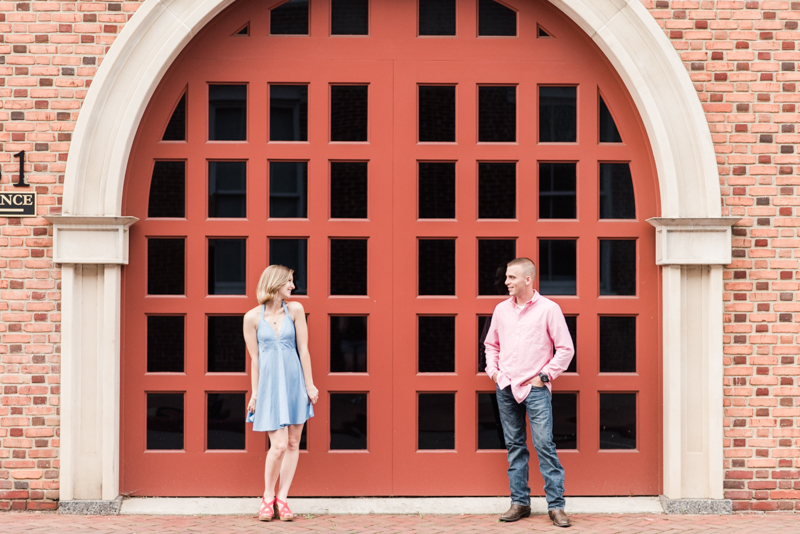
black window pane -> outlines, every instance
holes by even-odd
[[[293,277],[295,288],[292,294],[303,295],[307,295],[307,239],[300,239],[269,238],[269,263],[273,265],[282,265],[294,270]]]
[[[330,450],[367,450],[367,393],[330,393]]]
[[[449,393],[420,393],[418,399],[418,449],[422,450],[439,449],[455,449],[455,394]]]
[[[273,35],[309,35],[309,0],[289,0],[289,1],[275,8],[270,11],[270,33]]]
[[[367,218],[368,214],[368,162],[331,162],[331,191],[330,195],[331,209],[331,218]]]
[[[553,440],[557,449],[577,449],[577,394],[573,393],[553,393],[551,402],[553,418]]]
[[[210,218],[226,217],[231,218],[246,218],[246,192],[247,182],[246,175],[247,163],[243,161],[208,161],[209,197],[208,209]]]
[[[617,316],[600,316],[600,372],[607,373],[636,373],[636,316],[623,317]]]
[[[478,239],[478,295],[507,295],[508,291],[505,285],[505,275],[508,262],[516,258],[516,241],[508,239],[502,240]]]
[[[175,372],[179,373],[184,371],[184,360],[185,320],[184,316],[147,316],[147,373],[170,372]]]
[[[600,219],[635,219],[635,199],[629,163],[600,163]]]
[[[331,295],[367,295],[367,239],[332,239],[331,244]]]
[[[539,162],[539,219],[576,219],[576,163],[547,163]]]
[[[147,393],[147,443],[146,448],[150,450],[180,450],[184,448],[184,402],[182,393]]]
[[[516,86],[479,86],[479,126],[478,141],[483,142],[516,142]]]
[[[208,361],[208,372],[242,373],[246,371],[246,363],[247,353],[242,333],[243,323],[243,316],[208,316],[207,339]]]
[[[419,241],[418,287],[419,295],[455,295],[455,240],[449,239],[425,239]]]
[[[574,348],[574,352],[573,357],[566,371],[573,373],[577,372],[577,359],[578,355],[577,348],[577,316],[565,316],[566,321]]]
[[[355,373],[367,373],[367,354],[368,350],[367,339],[367,316],[330,316],[330,370],[334,373],[348,372]]]
[[[575,142],[577,138],[577,87],[541,86],[539,90],[539,142]]]
[[[148,217],[176,217],[181,218],[185,217],[185,161],[156,161],[154,165],[149,195],[148,212]]]
[[[245,425],[246,413],[245,393],[209,393],[207,399],[207,449],[212,450],[241,450],[245,449]]]
[[[418,316],[418,369],[420,373],[432,372],[451,373],[455,372],[455,316]]]
[[[272,161],[270,165],[270,203],[269,218],[307,218],[307,198],[308,194],[307,177],[308,162],[278,162]]]
[[[506,449],[502,428],[500,421],[499,411],[496,397],[496,393],[478,393],[478,449]]]
[[[331,0],[331,35],[367,35],[369,30],[369,0]]]
[[[246,140],[247,85],[209,85],[209,139],[219,141],[242,141]]]
[[[516,12],[508,7],[492,0],[479,0],[479,36],[516,36],[517,29]]]
[[[600,129],[599,134],[599,138],[600,142],[617,143],[622,142],[620,135],[614,120],[607,106],[602,97],[599,97],[600,107],[599,125]]]
[[[184,239],[171,239],[149,238],[148,243],[148,295],[184,295],[185,263],[185,244]]]
[[[456,167],[454,162],[419,162],[419,218],[433,218],[450,219],[455,218],[455,197]]]
[[[245,279],[246,271],[246,239],[208,239],[208,246],[208,295],[246,295]]]
[[[636,240],[600,240],[600,295],[636,295]]]
[[[419,35],[424,36],[452,36],[456,35],[456,0],[419,0]]]
[[[539,263],[540,293],[544,295],[576,295],[577,268],[576,247],[577,241],[573,240],[539,240]]]
[[[455,142],[455,86],[436,86],[420,85],[419,90],[419,112],[419,142]]]
[[[333,85],[331,89],[331,141],[352,142],[367,141],[368,119],[368,85]]]
[[[308,85],[270,85],[270,141],[307,141],[308,119]]]
[[[636,449],[636,393],[600,393],[600,449]]]
[[[162,138],[163,141],[182,141],[186,139],[186,95],[185,92],[182,96],[175,109],[166,128]]]
[[[478,164],[478,217],[495,219],[516,218],[516,163],[488,163],[484,162]]]
[[[478,372],[481,373],[485,372],[486,367],[485,344],[485,340],[491,323],[492,315],[478,315]]]

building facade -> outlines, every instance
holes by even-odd
[[[503,258],[528,254],[539,265],[538,289],[561,304],[577,344],[576,365],[555,383],[556,433],[571,495],[664,495],[672,499],[731,499],[736,511],[795,511],[800,500],[800,443],[796,349],[797,247],[797,32],[800,4],[787,2],[435,1],[149,1],[107,3],[39,2],[0,3],[1,190],[9,200],[35,192],[36,216],[0,218],[0,347],[3,393],[0,405],[0,506],[6,509],[50,509],[59,501],[110,500],[119,495],[256,495],[267,443],[244,427],[243,404],[249,384],[235,320],[254,304],[254,284],[266,263],[280,261],[297,268],[298,295],[309,315],[315,377],[323,396],[308,429],[296,484],[297,495],[505,495],[505,460],[492,411],[491,384],[481,373],[480,335],[497,301],[494,277]]]

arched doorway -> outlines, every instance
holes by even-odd
[[[496,302],[493,275],[506,256],[529,255],[539,264],[539,290],[558,302],[571,321],[578,347],[575,370],[556,381],[557,431],[569,494],[656,494],[660,489],[658,287],[652,231],[644,220],[656,214],[656,179],[646,135],[620,80],[590,40],[555,8],[536,2],[457,2],[453,35],[418,35],[450,32],[445,9],[427,28],[421,2],[344,2],[355,10],[367,5],[366,36],[336,35],[330,2],[238,3],[217,17],[186,49],[159,86],[142,121],[130,159],[123,212],[142,219],[131,231],[131,262],[124,281],[122,488],[140,495],[258,495],[266,439],[245,429],[243,421],[247,358],[237,347],[236,318],[254,304],[254,282],[269,260],[294,264],[303,275],[316,381],[323,393],[295,482],[298,495],[493,495],[506,493],[505,458],[494,426],[490,382],[480,371],[479,336]]]

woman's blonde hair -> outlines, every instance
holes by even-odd
[[[263,304],[274,299],[276,294],[281,287],[283,287],[292,275],[294,271],[282,265],[269,265],[263,272],[257,285],[256,296],[259,304]]]

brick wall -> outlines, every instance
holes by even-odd
[[[800,246],[800,215],[794,206],[800,205],[800,158],[797,154],[800,57],[795,40],[799,40],[800,2],[774,1],[643,1],[685,62],[705,110],[718,157],[725,214],[745,217],[734,230],[734,263],[725,270],[725,400],[725,491],[738,511],[800,511],[800,348],[794,337],[800,333],[800,278],[795,250]],[[106,51],[141,0],[109,2],[0,2],[0,190],[11,189],[9,177],[18,172],[13,154],[26,150],[26,175],[39,195],[39,214],[60,214],[63,175],[71,135],[81,104]],[[0,219],[0,413],[0,509],[54,509],[58,496],[60,271],[51,261],[52,230],[44,219]]]

